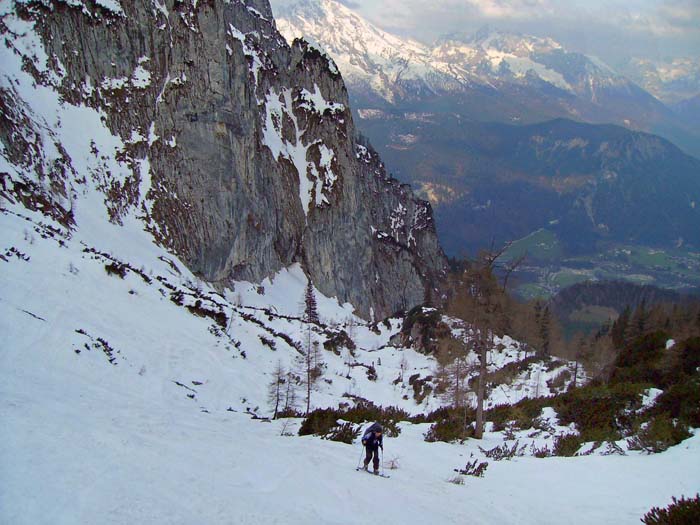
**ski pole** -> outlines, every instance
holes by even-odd
[[[364,445],[363,447],[361,443],[361,447],[360,456],[358,462],[357,469],[360,469],[360,466],[362,462],[362,458],[364,450]]]
[[[381,458],[382,472],[382,476],[385,476],[384,468],[383,453],[383,445],[381,448]]]

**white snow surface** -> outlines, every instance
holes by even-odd
[[[149,209],[150,167],[148,156],[135,160],[139,177],[139,205],[126,209],[118,222],[110,221],[102,187],[135,174],[120,158],[125,142],[108,131],[98,111],[64,102],[51,88],[37,85],[22,69],[21,57],[2,45],[0,87],[16,92],[43,154],[35,161],[49,167],[64,150],[70,161],[66,185],[76,224],[70,231],[41,213],[4,198],[0,199],[0,481],[0,523],[22,524],[359,523],[439,523],[528,524],[559,523],[564,514],[569,523],[635,523],[653,505],[668,505],[671,496],[692,495],[700,488],[700,435],[661,454],[537,459],[528,456],[490,464],[484,478],[466,477],[465,487],[446,482],[473,457],[485,462],[483,451],[505,443],[503,432],[487,432],[483,440],[460,444],[427,443],[422,439],[429,425],[404,424],[399,437],[385,439],[385,464],[394,459],[399,466],[387,480],[355,472],[361,448],[310,437],[295,437],[300,420],[252,420],[272,414],[266,393],[275,366],[294,367],[299,345],[309,337],[320,345],[343,328],[358,347],[323,352],[326,369],[310,406],[335,408],[355,395],[417,415],[440,407],[443,401],[431,395],[417,405],[408,377],[434,374],[434,358],[390,343],[403,321],[394,318],[373,328],[354,316],[352,306],[316,293],[322,326],[303,324],[299,319],[306,280],[300,266],[289,267],[261,283],[236,283],[223,293],[198,280],[177,258],[152,241],[139,210]],[[488,396],[488,406],[551,393],[547,382],[572,365],[563,361],[549,367],[537,362]],[[517,432],[521,446],[541,448],[572,428],[561,427],[552,408],[542,411],[542,429]],[[44,70],[47,57],[27,23],[8,15],[3,20],[21,35],[13,44]],[[488,354],[488,365],[491,372],[525,357],[519,344],[506,336]],[[2,148],[0,168],[12,181],[29,180],[45,185],[28,166],[14,164]],[[268,98],[268,116],[292,107],[289,94]],[[197,305],[226,316],[225,327],[191,312]],[[130,130],[131,141],[158,141],[158,132],[152,124],[148,130]],[[332,150],[320,150],[327,184],[332,184]],[[291,144],[268,144],[277,154],[295,155]],[[147,83],[147,62],[142,61],[134,78]],[[125,264],[123,277],[106,273],[107,266]],[[445,319],[457,335],[469,333],[454,320]],[[378,378],[370,381],[365,371],[374,365]],[[101,4],[119,10],[121,4],[104,0]],[[311,187],[301,199],[312,202]],[[107,79],[92,79],[96,87]]]
[[[132,268],[144,267],[151,283],[132,270],[123,279],[105,273],[106,257],[84,250],[78,235],[52,238],[41,225],[47,219],[15,206],[1,214],[2,252],[9,261],[0,261],[0,332],[5,340],[0,356],[1,479],[0,522],[17,524],[128,523],[364,523],[368,522],[522,524],[559,523],[563,514],[569,523],[635,523],[653,505],[668,505],[672,496],[693,494],[700,485],[700,434],[662,454],[538,459],[528,456],[496,463],[481,452],[505,443],[503,433],[487,432],[483,440],[456,444],[423,442],[429,425],[403,424],[398,438],[385,438],[385,468],[392,459],[399,465],[388,480],[354,472],[362,447],[294,435],[300,420],[256,421],[246,411],[269,416],[265,390],[277,362],[290,367],[296,352],[281,339],[241,315],[253,316],[267,327],[303,341],[306,328],[286,315],[298,315],[305,282],[301,269],[294,267],[261,284],[239,283],[223,297],[193,277],[175,258],[141,239],[146,234],[123,227],[108,243],[112,254],[128,254]],[[318,295],[323,320],[344,325],[358,345],[356,361],[375,365],[380,379],[369,382],[364,368],[345,365],[353,360],[347,348],[338,356],[325,350],[326,380],[314,394],[312,406],[337,406],[345,392],[386,405],[396,404],[414,413],[440,406],[434,397],[417,407],[406,381],[392,385],[405,355],[410,373],[432,373],[434,361],[412,350],[385,346],[402,321],[393,319],[376,334],[352,315],[351,307]],[[217,334],[210,319],[194,316],[168,299],[165,281],[188,294],[199,294],[207,305],[220,304],[231,317],[227,335]],[[465,486],[448,483],[472,459],[490,462],[484,478],[465,477]],[[529,430],[515,436],[521,446],[551,446],[551,433]],[[490,352],[490,368],[509,361],[519,351],[515,343],[504,339],[505,350]],[[565,434],[573,429],[559,426],[553,409],[544,409],[541,423]],[[111,364],[99,344],[100,338],[112,348],[116,364]],[[261,343],[260,335],[275,340],[276,351]],[[314,329],[312,338],[321,342],[325,338]],[[159,257],[169,257],[179,273]],[[193,304],[194,297],[186,294],[185,304]],[[12,246],[24,257],[9,252]]]
[[[265,115],[262,141],[271,151],[274,159],[286,158],[290,160],[297,170],[299,181],[299,196],[303,211],[307,216],[312,205],[318,207],[329,204],[326,194],[329,194],[338,178],[338,174],[333,171],[331,164],[335,155],[334,151],[318,140],[307,143],[305,139],[306,129],[301,128],[295,113],[295,105],[292,94],[293,90],[288,88],[279,93],[272,89],[267,95],[264,103]],[[302,88],[299,94],[298,109],[323,115],[327,110],[332,114],[345,112],[345,105],[328,101],[322,95],[318,86],[314,84],[314,93]],[[292,123],[295,135],[292,141],[287,140],[283,133],[283,125],[285,117]],[[318,147],[320,154],[320,161],[318,165],[308,159],[309,150],[314,147]]]

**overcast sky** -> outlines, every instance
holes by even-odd
[[[454,32],[472,33],[487,24],[496,29],[553,37],[571,50],[596,55],[613,63],[629,56],[656,58],[669,57],[700,57],[700,0],[568,0],[340,0],[380,27],[388,31],[430,42],[442,35]]]

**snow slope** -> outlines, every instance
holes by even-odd
[[[230,290],[218,290],[196,278],[176,257],[155,244],[139,212],[150,203],[145,196],[150,183],[148,159],[137,159],[140,178],[137,202],[114,219],[103,192],[107,182],[129,174],[120,158],[125,145],[103,125],[99,112],[61,100],[55,92],[32,81],[16,55],[3,47],[0,87],[21,94],[24,138],[38,148],[32,164],[14,164],[5,148],[0,151],[3,192],[0,198],[0,489],[0,522],[13,524],[134,523],[365,523],[376,519],[407,522],[547,523],[564,509],[575,509],[575,522],[634,522],[652,504],[666,504],[671,495],[687,494],[698,487],[698,436],[666,453],[651,457],[548,459],[518,458],[509,463],[491,463],[484,479],[468,479],[466,487],[446,483],[469,458],[503,442],[502,434],[487,434],[485,441],[456,445],[423,442],[426,425],[405,425],[399,438],[387,440],[387,457],[401,464],[389,481],[354,472],[360,448],[309,437],[299,438],[280,434],[296,434],[298,420],[267,422],[252,417],[271,415],[266,390],[276,364],[292,369],[307,336],[321,345],[344,329],[358,347],[324,351],[325,371],[311,407],[337,406],[351,394],[420,414],[442,405],[433,395],[416,404],[408,377],[432,375],[436,362],[413,349],[392,346],[390,339],[400,328],[400,318],[371,328],[354,316],[352,306],[317,294],[322,324],[309,326],[298,319],[306,280],[299,266],[288,268],[263,283],[238,283]],[[32,211],[5,191],[4,183],[31,183],[72,211],[76,223],[68,229],[39,206]],[[489,404],[550,392],[545,382],[557,373],[535,365],[490,395]],[[517,342],[505,338],[501,349],[489,352],[491,371],[523,358]],[[63,159],[70,159],[60,196],[37,171],[41,165],[45,174]],[[14,44],[41,52],[28,30],[14,27],[24,37]],[[519,436],[523,444],[539,446],[552,435]],[[374,365],[378,379],[372,382],[365,370]],[[565,482],[577,478],[576,491]],[[607,479],[595,481],[603,468]],[[600,509],[591,503],[602,498]]]
[[[4,445],[0,452],[0,521],[13,524],[126,523],[365,523],[377,520],[388,522],[559,523],[563,514],[569,523],[634,523],[653,505],[666,505],[674,495],[691,494],[700,487],[700,435],[662,454],[538,459],[526,456],[498,463],[485,458],[482,451],[503,444],[504,435],[494,432],[465,444],[425,443],[423,437],[429,426],[404,424],[399,438],[386,438],[386,458],[399,464],[388,480],[355,472],[361,448],[310,437],[295,437],[299,420],[257,421],[246,411],[269,414],[265,399],[269,373],[279,359],[290,365],[296,351],[268,330],[284,331],[301,341],[306,329],[288,316],[296,311],[306,283],[298,269],[285,270],[272,282],[236,285],[231,303],[191,276],[183,266],[155,246],[128,259],[134,269],[143,264],[150,283],[136,269],[127,271],[124,279],[104,271],[111,259],[72,237],[51,236],[41,215],[16,208],[0,214],[4,258],[0,275],[0,330],[4,341],[0,357],[0,438]],[[398,403],[415,413],[439,404],[432,396],[423,407],[401,397],[409,385],[391,383],[399,371],[398,355],[406,355],[412,371],[432,372],[433,360],[412,350],[385,346],[401,322],[393,319],[376,334],[331,299],[318,298],[323,318],[348,328],[358,345],[357,360],[367,363],[381,359],[376,383],[366,379],[363,367],[347,368],[347,348],[340,356],[324,351],[329,379],[314,396],[314,406],[337,406],[345,390],[385,405]],[[226,338],[211,319],[195,316],[171,300],[167,284],[184,293],[184,305],[193,302],[195,293],[206,304],[220,303],[231,318]],[[484,478],[467,478],[464,486],[446,482],[473,459],[490,462]],[[540,447],[552,439],[545,433],[528,440],[523,432],[518,443]],[[123,229],[121,240],[130,246],[142,233]],[[494,367],[506,360],[513,347],[489,358]],[[260,342],[260,334],[276,341],[275,352]]]
[[[513,524],[576,523],[635,524],[651,505],[666,505],[672,495],[691,494],[699,488],[700,440],[699,434],[665,453],[653,456],[522,459],[490,463],[484,478],[468,478],[463,486],[446,482],[478,452],[475,440],[464,445],[428,444],[421,439],[427,425],[403,425],[400,437],[386,440],[385,459],[396,459],[400,467],[386,480],[355,472],[361,448],[314,438],[282,436],[296,429],[281,420],[271,423],[252,421],[246,413],[225,411],[225,394],[217,408],[203,413],[199,403],[179,394],[170,377],[215,377],[221,363],[214,349],[199,349],[196,361],[170,349],[140,375],[126,366],[108,366],[100,355],[80,356],[52,344],[45,322],[34,319],[34,333],[22,343],[3,348],[0,416],[3,420],[1,462],[0,521],[13,524],[134,523],[371,523],[454,523]],[[3,307],[3,331],[27,324],[26,314]],[[500,443],[500,439],[488,434],[481,444],[484,449]]]

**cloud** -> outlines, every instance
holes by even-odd
[[[358,12],[383,29],[430,42],[445,34],[474,32],[487,23],[497,29],[553,37],[572,50],[596,55],[613,62],[624,55],[643,56],[650,54],[681,56],[700,56],[700,2],[695,0],[414,0],[342,0],[355,5]]]
[[[350,8],[351,9],[357,9],[361,7],[361,3],[351,0],[336,0],[340,3]]]
[[[517,18],[540,17],[551,11],[551,7],[548,1],[544,0],[469,0],[469,2],[482,16],[493,19],[506,18]]]

